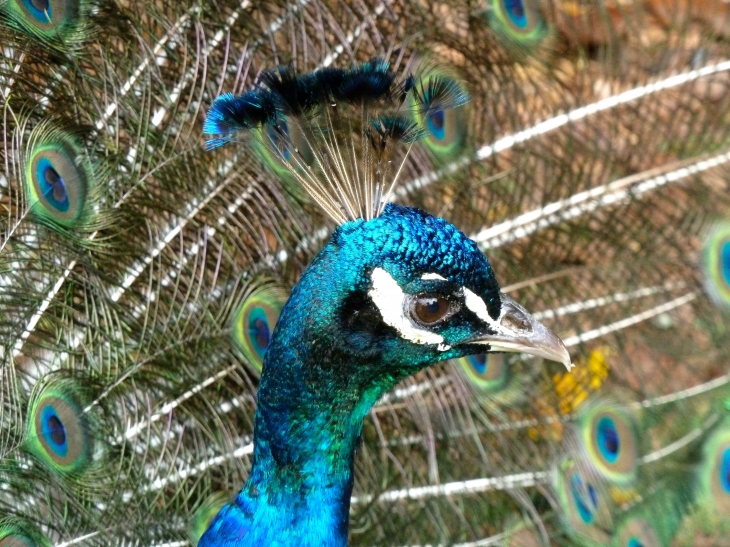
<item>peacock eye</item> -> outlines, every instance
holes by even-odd
[[[410,310],[411,316],[415,321],[423,325],[428,326],[438,323],[451,316],[458,311],[458,304],[445,296],[437,294],[427,294],[416,295],[411,302]]]

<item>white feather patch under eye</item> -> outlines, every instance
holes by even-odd
[[[421,276],[421,280],[427,281],[428,280],[436,280],[447,281],[447,279],[439,274],[437,273],[426,273]]]
[[[368,294],[377,307],[384,322],[395,329],[402,338],[418,344],[433,344],[438,345],[438,351],[446,351],[452,347],[444,343],[444,338],[439,334],[417,327],[405,314],[404,310],[405,294],[395,279],[385,270],[381,268],[375,268],[371,275],[372,287]]]

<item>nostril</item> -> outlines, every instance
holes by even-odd
[[[531,332],[532,330],[529,321],[521,314],[517,312],[513,312],[505,315],[500,321],[501,325],[513,331],[524,332]]]

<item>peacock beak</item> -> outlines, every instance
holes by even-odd
[[[563,363],[569,371],[572,366],[570,356],[566,347],[560,338],[536,319],[520,305],[507,295],[500,293],[501,305],[500,317],[496,321],[489,316],[488,321],[491,330],[497,334],[486,334],[470,341],[471,343],[488,344],[493,352],[515,352],[524,353]]]

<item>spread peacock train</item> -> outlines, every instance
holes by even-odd
[[[2,104],[0,203],[0,547],[298,545],[671,547],[725,545],[730,519],[730,9],[720,0],[549,1],[545,0],[303,0],[139,2],[120,0],[0,0],[0,100]]]

